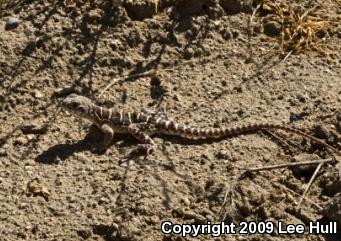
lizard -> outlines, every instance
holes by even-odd
[[[339,156],[341,156],[341,152],[339,150],[320,139],[309,134],[297,128],[291,127],[284,124],[268,123],[264,122],[258,123],[252,123],[233,127],[205,128],[192,127],[175,122],[164,115],[148,112],[126,112],[122,110],[116,110],[103,107],[96,104],[89,98],[74,93],[67,96],[61,103],[66,110],[82,118],[88,119],[100,129],[104,135],[103,139],[99,146],[99,151],[104,151],[108,148],[112,141],[115,133],[121,133],[130,134],[143,144],[137,144],[137,149],[146,151],[147,155],[154,153],[156,145],[150,135],[157,134],[173,135],[188,139],[219,139],[230,136],[252,132],[259,130],[281,130],[301,136],[321,145],[325,147]]]

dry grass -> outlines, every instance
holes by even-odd
[[[332,25],[341,20],[340,19],[335,12],[322,6],[315,6],[307,10],[299,6],[294,7],[284,1],[268,0],[263,0],[257,7],[255,11],[260,11],[268,13],[268,20],[278,21],[281,25],[280,35],[276,38],[279,44],[280,50],[286,54],[285,60],[291,53],[307,50],[314,50],[323,53],[323,45],[328,36],[328,31],[335,26]]]

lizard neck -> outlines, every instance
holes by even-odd
[[[109,121],[110,121],[113,115],[113,111],[110,109],[103,107],[97,105],[93,103],[91,107],[91,109],[89,115],[90,119],[96,122],[100,123],[106,120]]]

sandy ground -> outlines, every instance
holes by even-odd
[[[310,190],[300,212],[295,212],[295,208],[315,168],[313,167],[265,171],[244,176],[241,169],[290,162],[305,159],[310,160],[332,157],[324,148],[294,135],[283,132],[260,132],[230,137],[220,141],[198,142],[182,140],[176,137],[157,136],[153,139],[157,144],[156,152],[152,156],[127,159],[119,150],[123,147],[133,148],[138,142],[128,135],[117,135],[111,147],[102,155],[91,150],[102,137],[87,120],[81,120],[62,110],[58,104],[67,94],[73,92],[88,96],[104,106],[136,111],[146,107],[152,110],[166,110],[168,116],[182,123],[203,127],[233,126],[253,122],[285,123],[290,126],[300,128],[340,150],[341,146],[341,44],[340,22],[328,30],[322,52],[310,50],[292,54],[282,62],[284,55],[276,49],[276,25],[268,22],[266,13],[257,14],[254,20],[254,31],[250,43],[248,22],[256,4],[251,1],[228,0],[224,1],[124,1],[113,4],[91,4],[87,1],[49,1],[37,0],[24,3],[8,12],[0,21],[0,131],[0,234],[1,240],[199,240],[287,240],[289,236],[277,234],[225,235],[215,239],[210,235],[200,235],[195,238],[161,234],[160,228],[163,221],[192,224],[251,221],[263,222],[267,221],[307,225],[311,222],[341,221],[341,186],[339,165],[325,165]],[[113,78],[156,69],[158,73],[152,77],[134,78],[113,86],[98,99],[99,94]],[[336,235],[293,234],[291,240],[331,241],[341,239]],[[341,14],[338,1],[312,1],[335,14]],[[5,32],[5,25],[9,16],[17,16],[21,22],[17,28]],[[306,9],[311,7],[311,1],[302,1],[301,6]]]

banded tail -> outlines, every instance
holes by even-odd
[[[328,144],[322,140],[311,135],[299,129],[286,126],[280,124],[264,123],[252,123],[244,125],[234,127],[208,128],[201,128],[189,127],[179,124],[178,124],[173,121],[165,120],[161,120],[155,119],[155,125],[163,130],[164,134],[178,135],[185,138],[192,139],[205,139],[209,138],[218,139],[229,136],[235,135],[242,134],[259,130],[283,130],[287,132],[299,135],[325,147],[336,154],[341,156],[341,152],[334,147]]]

